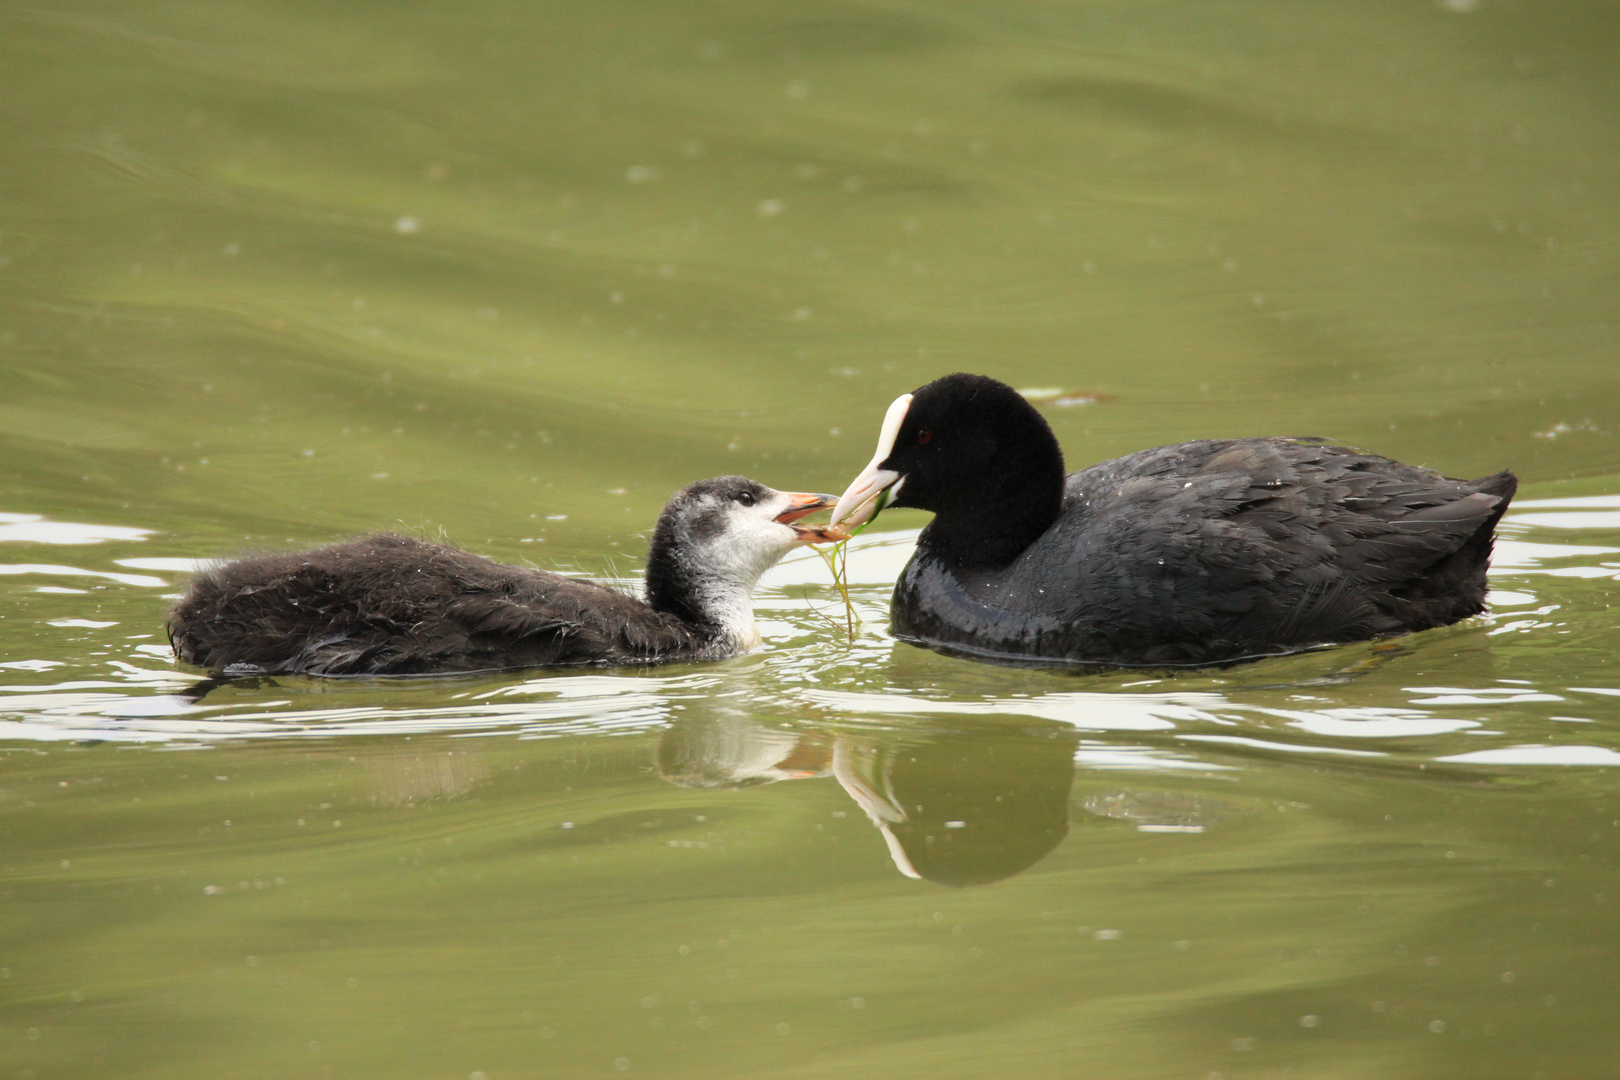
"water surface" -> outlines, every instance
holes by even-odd
[[[1620,712],[1614,600],[1620,575],[1620,337],[1612,302],[1620,276],[1620,21],[1607,5],[1461,0],[1356,4],[598,4],[321,5],[0,4],[0,801],[0,1069],[7,1077],[1186,1077],[1598,1077],[1613,1072]],[[1181,438],[1320,433],[1465,477],[1513,467],[1525,482],[1498,549],[1488,616],[1425,634],[1200,673],[1066,673],[979,665],[899,645],[884,632],[887,592],[925,516],[891,511],[850,556],[861,629],[847,638],[824,566],[802,552],[771,573],[758,598],[765,650],[721,664],[396,681],[271,679],[206,692],[168,657],[161,613],[197,559],[391,528],[634,586],[650,525],[670,491],[698,477],[741,471],[782,488],[839,491],[865,462],[890,399],[957,368],[1037,389],[1073,466]]]

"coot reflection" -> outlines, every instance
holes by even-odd
[[[658,754],[660,772],[671,782],[690,787],[739,788],[783,780],[833,776],[880,832],[894,866],[905,876],[957,887],[992,883],[1021,873],[1048,855],[1068,834],[1077,731],[1058,723],[932,726],[905,732],[863,733],[767,723],[741,711],[717,708],[698,715],[682,714],[662,736]]]

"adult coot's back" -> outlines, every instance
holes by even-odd
[[[885,504],[935,511],[894,591],[890,617],[896,635],[930,646],[985,656],[1139,665],[1212,663],[1446,625],[1482,611],[1494,528],[1517,487],[1511,472],[1467,482],[1311,437],[1201,440],[1143,451],[1064,476],[1061,450],[1044,418],[1013,388],[987,377],[954,373],[897,400],[888,410],[875,457],[839,500],[832,522],[859,525]]]
[[[227,675],[298,673],[321,675],[399,675],[593,663],[636,664],[724,658],[759,645],[749,597],[760,576],[796,544],[836,539],[823,530],[792,524],[834,500],[828,495],[778,492],[739,475],[697,482],[674,495],[659,519],[649,551],[645,602],[592,582],[528,568],[504,565],[464,551],[402,536],[380,535],[302,552],[263,555],[236,560],[197,574],[169,613],[166,628],[180,660]]]

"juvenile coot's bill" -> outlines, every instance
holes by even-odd
[[[894,589],[890,619],[896,636],[933,648],[985,658],[1133,666],[1212,664],[1442,626],[1482,612],[1494,529],[1518,484],[1509,471],[1469,482],[1314,438],[1200,440],[1145,450],[1064,476],[1062,451],[1045,419],[1010,386],[983,376],[953,373],[894,401],[884,419],[876,455],[837,502],[833,525],[860,525],[886,504],[935,512]]]
[[[404,675],[588,664],[641,664],[725,658],[760,645],[749,598],[760,576],[796,545],[841,539],[841,533],[794,523],[835,501],[831,495],[779,492],[744,477],[728,476],[697,482],[674,495],[657,523],[648,555],[645,602],[596,583],[535,569],[500,564],[458,549],[399,535],[378,535],[300,552],[255,555],[196,574],[166,619],[170,642],[180,660],[221,674]]]

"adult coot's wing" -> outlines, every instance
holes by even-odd
[[[1239,514],[1284,537],[1278,546],[1298,555],[1295,577],[1318,590],[1328,588],[1371,604],[1382,618],[1381,632],[1403,632],[1448,624],[1483,611],[1487,569],[1496,525],[1516,490],[1517,479],[1507,472],[1469,482],[1341,447],[1283,443],[1284,451],[1299,460],[1297,490],[1281,493],[1273,503],[1259,503]],[[1321,640],[1346,640],[1346,636],[1311,629],[1311,619],[1299,618],[1301,633],[1309,631]],[[1319,539],[1315,545],[1294,539],[1308,533]]]
[[[1232,468],[1237,475],[1252,467],[1263,482],[1250,488],[1229,512],[1228,521],[1266,536],[1269,557],[1282,573],[1270,605],[1289,641],[1346,640],[1371,634],[1408,631],[1451,623],[1482,610],[1494,529],[1517,485],[1508,472],[1474,481],[1463,481],[1359,451],[1308,440],[1246,440],[1211,458],[1205,469]]]
[[[1088,609],[1079,621],[1104,628],[1123,654],[1170,662],[1190,662],[1294,644],[1347,640],[1441,625],[1481,611],[1492,531],[1516,485],[1509,473],[1470,483],[1317,440],[1255,439],[1178,444],[1102,464],[1070,477],[1067,497],[1085,508],[1076,519],[1069,574],[1084,584],[1074,593]]]

